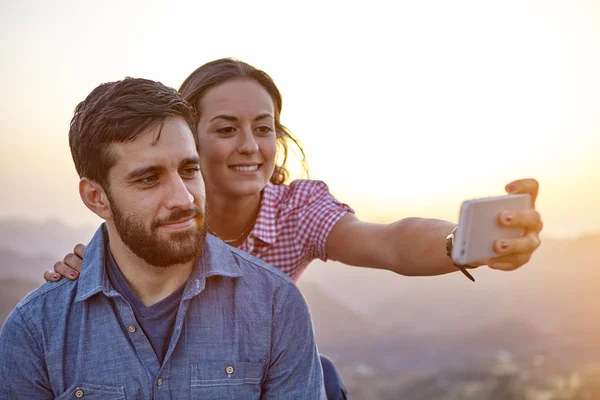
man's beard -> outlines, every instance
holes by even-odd
[[[125,216],[113,200],[111,202],[111,208],[116,229],[123,243],[137,256],[152,266],[163,267],[186,263],[194,260],[200,256],[206,238],[206,228],[205,215],[197,205],[185,210],[176,210],[167,217],[152,221],[149,231],[136,215]],[[168,240],[160,239],[157,230],[159,226],[177,221],[189,217],[194,217],[196,224],[196,229],[192,230],[179,231],[170,233]]]

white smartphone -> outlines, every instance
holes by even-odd
[[[459,265],[466,265],[477,261],[481,261],[498,256],[493,247],[495,240],[517,238],[524,235],[524,229],[505,227],[498,222],[499,214],[505,211],[517,212],[531,208],[531,199],[529,194],[517,194],[469,200],[462,203],[458,227],[456,231],[451,255],[454,262]]]

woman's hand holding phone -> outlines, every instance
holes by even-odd
[[[452,254],[453,261],[457,264],[487,265],[491,268],[508,271],[517,269],[529,261],[533,253],[541,243],[539,236],[543,226],[540,215],[535,208],[535,201],[537,197],[539,185],[535,179],[522,179],[510,183],[505,187],[509,195],[483,199],[471,200],[464,203],[462,209]]]

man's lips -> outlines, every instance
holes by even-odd
[[[189,227],[195,223],[195,218],[192,216],[177,221],[169,222],[159,225],[166,228],[174,229],[178,229],[185,228]]]

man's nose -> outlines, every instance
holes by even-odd
[[[173,179],[169,189],[168,197],[167,202],[167,208],[171,209],[174,208],[179,208],[186,209],[190,207],[194,202],[194,197],[192,193],[191,193],[183,180],[179,175]]]

